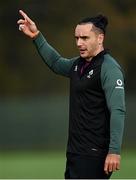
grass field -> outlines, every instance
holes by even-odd
[[[55,152],[46,152],[40,151],[42,152],[20,151],[11,151],[6,152],[0,152],[0,179],[63,179],[63,177],[65,166],[65,152],[59,152],[61,151]],[[132,179],[130,178],[136,179],[136,158],[135,151],[126,151],[122,153],[122,157],[121,170],[117,172],[112,175],[112,178],[116,178],[121,179],[121,178],[126,179]]]

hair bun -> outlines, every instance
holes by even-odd
[[[107,17],[102,15],[103,14],[100,14],[94,17],[89,17],[85,18],[78,23],[80,24],[89,23],[93,23],[93,25],[102,30],[105,35],[106,29],[107,24],[108,26],[108,21]]]
[[[97,18],[96,23],[101,24],[102,27],[103,25],[104,30],[108,24],[108,18],[107,17],[100,14],[100,16],[99,14],[96,18],[96,20]]]

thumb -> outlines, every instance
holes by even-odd
[[[21,24],[19,26],[19,30],[22,31],[23,31],[25,27],[23,26],[25,25]]]

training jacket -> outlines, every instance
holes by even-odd
[[[101,156],[107,154],[107,153],[120,154],[124,126],[125,110],[125,106],[124,79],[122,71],[119,65],[113,57],[105,50],[101,52],[93,58],[82,74],[81,73],[81,69],[85,63],[85,59],[79,57],[75,57],[70,59],[64,58],[51,46],[48,43],[41,33],[40,32],[36,38],[33,41],[40,55],[49,68],[56,73],[70,78],[70,96],[69,119],[69,130],[68,139],[67,152],[79,154],[90,155],[99,155]]]

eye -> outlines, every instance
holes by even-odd
[[[79,38],[80,37],[75,36],[75,37],[76,42]]]
[[[88,38],[86,37],[81,38],[84,40],[85,40]]]
[[[90,38],[86,36],[84,36],[81,38],[85,41]]]

